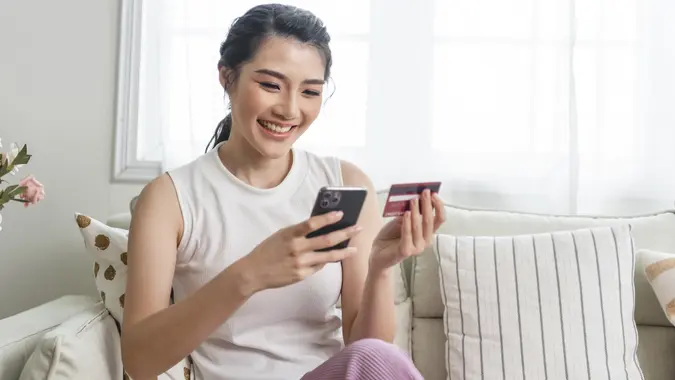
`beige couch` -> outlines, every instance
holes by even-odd
[[[17,380],[37,342],[49,331],[64,321],[76,319],[73,330],[76,337],[65,349],[90,358],[89,373],[71,374],[69,378],[121,379],[121,364],[118,350],[119,336],[113,321],[98,300],[81,296],[68,296],[17,315],[0,321],[0,379]],[[411,354],[414,361],[427,380],[446,379],[442,304],[438,276],[437,260],[429,249],[416,259],[405,262],[395,284],[396,290],[398,329],[395,343]],[[571,229],[624,222],[627,219],[590,217],[563,217],[513,213],[497,211],[476,211],[457,208],[447,205],[448,219],[439,232],[463,235],[506,235]],[[668,322],[643,274],[643,268],[636,266],[636,303],[635,318],[639,332],[639,359],[646,380],[675,380],[675,328]],[[675,213],[664,212],[655,215],[630,218],[637,248],[647,248],[675,253]],[[129,214],[113,216],[108,222],[113,227],[128,228]],[[51,355],[41,355],[40,360],[55,360]],[[98,327],[94,330],[92,321],[96,321]],[[93,374],[97,369],[104,373]],[[381,200],[385,192],[380,192]]]

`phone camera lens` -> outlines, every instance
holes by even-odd
[[[320,203],[320,205],[322,208],[326,208],[330,205],[330,201],[327,199],[322,199]]]
[[[323,196],[325,199],[329,199],[333,194],[334,193],[328,191],[324,193]]]

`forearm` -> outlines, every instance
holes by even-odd
[[[364,286],[362,300],[351,329],[349,336],[349,343],[366,338],[374,338],[383,340],[389,342],[393,342],[395,334],[395,311],[393,281],[393,270],[390,268],[386,270],[375,272],[369,270]]]
[[[231,266],[192,295],[163,310],[152,315],[124,330],[122,342],[123,363],[128,374],[135,379],[154,379],[187,356],[240,307],[252,293],[238,271]]]

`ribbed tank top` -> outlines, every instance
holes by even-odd
[[[292,149],[293,161],[289,172],[280,185],[270,189],[255,188],[238,179],[222,163],[218,155],[220,145],[190,163],[168,172],[173,181],[183,217],[184,232],[179,245],[173,283],[174,295],[176,302],[195,292],[234,262],[250,253],[255,246],[281,228],[306,220],[309,216],[318,191],[323,186],[342,186],[340,160],[332,157],[321,157],[299,149]],[[343,346],[340,309],[336,307],[342,285],[342,268],[340,263],[332,263],[303,281],[285,287],[260,291],[250,298],[191,354],[195,367],[195,375],[198,380],[281,380],[298,379],[341,350]]]

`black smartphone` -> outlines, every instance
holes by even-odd
[[[319,192],[312,210],[311,216],[320,215],[335,211],[343,211],[343,216],[341,220],[333,224],[325,226],[308,234],[306,237],[310,238],[323,235],[355,225],[357,222],[365,201],[367,193],[367,189],[358,187],[322,187]],[[331,247],[317,250],[320,251],[327,251],[346,248],[349,243],[349,238]]]

